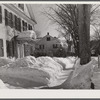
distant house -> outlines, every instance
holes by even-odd
[[[2,3],[4,4],[0,4],[0,57],[24,57],[26,54],[25,48],[28,48],[26,47],[27,43],[27,40],[32,41],[28,39],[27,38],[25,42],[25,38],[23,39],[19,39],[21,34],[22,34],[27,31],[33,30],[34,32],[34,26],[36,23],[33,12],[32,13],[32,9],[30,5],[26,4],[6,4]]]
[[[59,49],[58,48],[62,47],[62,43],[61,42],[57,37],[53,37],[48,34],[50,33],[47,33],[47,35],[40,39],[36,42],[36,47],[35,48],[37,53],[41,55],[44,55],[51,56],[55,53],[57,53],[55,52]]]

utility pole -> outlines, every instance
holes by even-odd
[[[78,17],[78,23],[79,31],[78,29],[79,35],[79,43],[80,57],[80,64],[82,65],[88,63],[91,59],[90,43],[90,5],[88,4],[79,4],[78,7],[79,14]]]

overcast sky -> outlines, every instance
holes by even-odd
[[[36,30],[40,31],[42,36],[46,35],[48,31],[50,34],[50,35],[54,36],[58,36],[59,33],[56,31],[57,27],[57,25],[52,24],[50,20],[46,17],[47,16],[42,13],[42,12],[49,9],[51,7],[55,7],[55,5],[53,4],[33,4],[32,6],[35,18],[37,22],[37,25],[35,25],[35,30]]]
[[[45,36],[47,33],[48,32],[49,32],[51,36],[56,36],[57,37],[59,33],[60,32],[56,31],[56,30],[58,26],[54,24],[51,23],[51,19],[50,21],[47,16],[42,13],[46,10],[47,12],[50,7],[56,8],[54,7],[57,7],[53,4],[33,4],[31,5],[32,7],[35,18],[37,22],[37,24],[35,26],[35,30],[37,30],[41,32],[41,36]],[[91,28],[90,34],[93,35],[94,35],[93,29]]]

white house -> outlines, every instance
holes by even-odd
[[[53,52],[56,52],[60,46],[61,48],[62,46],[61,41],[56,37],[52,37],[48,32],[47,35],[37,41],[36,46],[36,52],[40,53],[38,54],[46,55],[50,55],[51,56]]]
[[[34,32],[34,26],[36,23],[34,16],[33,12],[32,14],[32,9],[30,5],[28,4],[0,4],[0,56],[3,57],[1,56],[8,57],[6,56],[10,57],[8,56],[15,57],[23,57],[25,52],[24,51],[24,44],[22,44],[18,41],[22,41],[20,40],[18,40],[18,36],[24,32],[22,31],[26,31],[33,30]]]

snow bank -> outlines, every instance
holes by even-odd
[[[49,76],[48,73],[45,72],[41,70],[32,68],[19,68],[15,67],[17,68],[9,67],[0,67],[0,79],[4,80],[3,81],[3,82],[16,86],[27,87],[42,86],[49,84],[48,83]]]
[[[98,64],[97,63],[93,70],[93,74],[91,78],[93,85],[94,83],[94,88],[96,89],[100,89],[100,68],[98,68]]]
[[[50,77],[49,83],[48,86],[50,87],[58,85],[64,82],[67,77],[68,77],[68,73],[70,73],[70,71],[65,71],[67,72],[63,71],[63,67],[58,63],[54,61],[51,57],[38,57],[37,59],[40,63],[41,61],[42,67],[42,68],[45,72],[49,73]]]
[[[0,89],[7,89],[7,88],[3,81],[1,79],[0,81]]]
[[[0,67],[8,64],[13,62],[13,60],[8,58],[0,57]]]
[[[61,58],[54,57],[53,59],[58,63],[62,65],[63,67],[63,69],[73,68],[74,64],[76,58],[74,57]]]
[[[24,87],[32,87],[39,86],[43,86],[48,84],[48,80],[50,79],[50,75],[45,71],[44,72],[42,68],[41,70],[41,66],[38,65],[40,64],[34,57],[28,56],[30,57],[26,57],[24,58],[18,59],[15,61],[7,65],[0,67],[0,78],[6,83],[8,83],[12,85]]]
[[[16,60],[10,64],[10,67],[19,67],[17,68],[22,67],[24,67],[29,68],[27,67],[32,68],[30,67],[34,68],[38,68],[39,67],[39,63],[36,59],[35,57],[31,56],[26,56],[28,57],[20,58]]]
[[[48,68],[49,67],[55,70],[55,71],[59,71],[63,70],[62,66],[58,63],[54,61],[51,57],[39,57],[38,56],[37,61],[42,62],[40,63],[44,66],[42,67],[47,67]]]
[[[36,58],[32,56],[26,56],[28,57],[23,57],[25,58],[18,59],[8,64],[1,67],[0,68],[0,79],[4,80],[2,81],[8,84],[7,86],[11,88],[15,88],[15,86],[18,88],[22,87],[23,88],[32,88],[36,87],[47,86],[51,87],[59,85],[63,83],[68,79],[70,74],[73,70],[72,69],[68,70],[63,70],[63,68],[62,64],[60,64],[56,61],[52,58],[50,57],[40,57]],[[66,66],[68,67],[66,68],[70,68],[72,67],[71,62],[71,59],[68,58],[64,59],[65,58],[61,58],[62,62],[64,61],[65,66]],[[67,66],[68,65],[70,60],[70,65]],[[66,59],[67,59],[67,64],[66,63]],[[73,62],[74,60],[74,59],[72,60]]]
[[[70,87],[76,89],[90,89],[91,83],[91,77],[93,72],[93,68],[97,62],[95,59],[92,59],[89,63],[84,65],[80,65],[80,59],[78,59],[75,65],[75,69],[72,76],[70,83]]]

